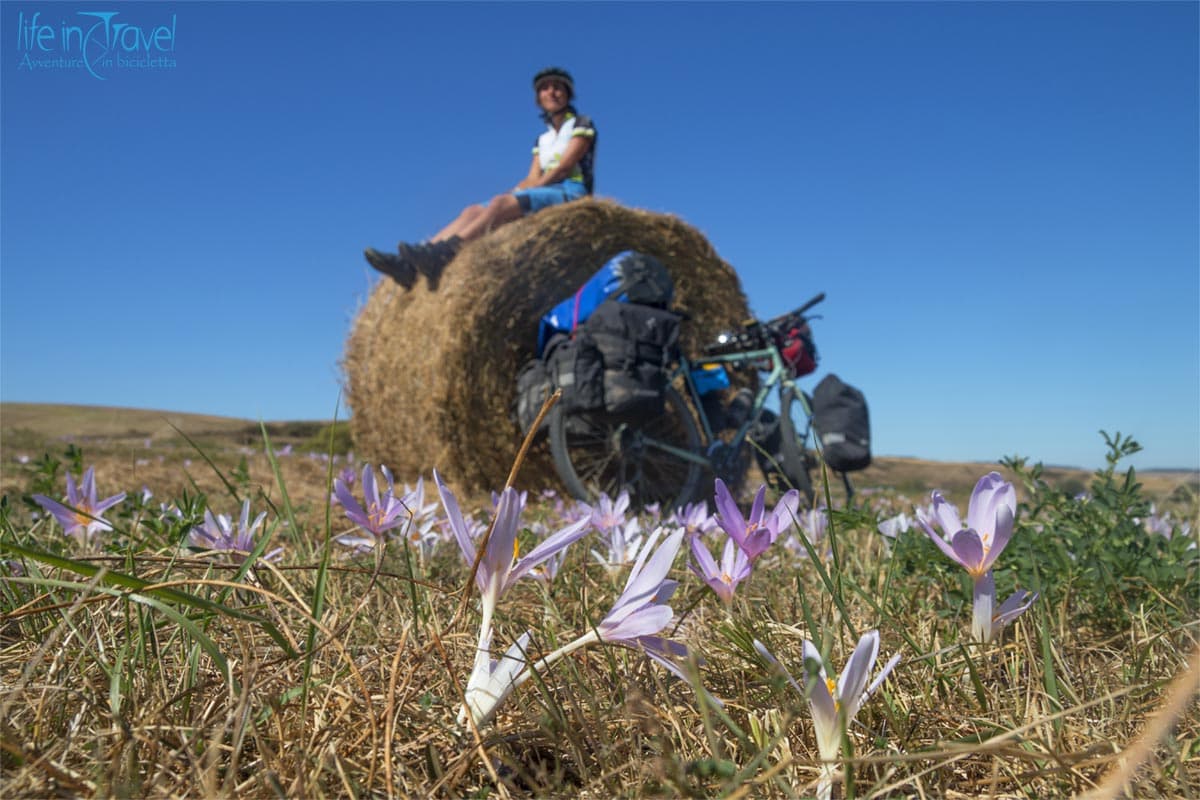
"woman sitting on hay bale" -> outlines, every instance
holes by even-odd
[[[533,81],[536,101],[548,126],[536,141],[529,173],[511,192],[494,197],[487,206],[477,204],[466,207],[455,219],[427,242],[415,244],[399,243],[397,255],[366,248],[364,255],[372,267],[391,277],[406,289],[412,289],[418,272],[427,278],[430,287],[435,289],[442,270],[454,257],[463,243],[479,237],[494,228],[550,206],[575,200],[592,193],[596,130],[589,117],[578,115],[571,103],[574,96],[573,80],[567,71],[551,66],[536,74]]]

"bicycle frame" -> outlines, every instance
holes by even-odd
[[[691,375],[692,363],[718,363],[732,366],[745,365],[757,370],[760,363],[768,360],[771,367],[756,393],[750,413],[737,430],[729,443],[731,449],[738,450],[747,438],[750,431],[760,419],[767,400],[773,389],[782,395],[783,388],[796,387],[795,381],[789,376],[778,349],[773,345],[765,348],[708,356],[697,362],[693,362],[681,354],[677,367],[670,373],[669,381],[673,382],[681,376],[687,388],[687,395],[701,425],[702,440],[705,455],[700,455],[656,441],[649,443],[683,459],[707,466],[712,466],[711,459],[708,455],[712,444],[718,439],[701,401],[701,396]],[[812,409],[803,391],[796,391],[795,396],[805,413],[807,421],[803,439],[807,440],[811,432]]]
[[[748,444],[758,450],[756,459],[766,481],[778,486],[777,478],[806,495],[806,502],[815,503],[812,469],[818,463],[821,441],[810,399],[799,388],[796,371],[807,375],[815,368],[815,353],[810,338],[808,310],[825,299],[823,292],[796,309],[765,322],[755,320],[720,335],[694,358],[682,355],[666,367],[668,384],[662,411],[649,418],[581,414],[581,425],[572,430],[567,415],[557,408],[550,421],[551,450],[557,470],[573,495],[587,501],[602,491],[616,491],[626,487],[656,501],[687,502],[698,489],[698,478],[708,472],[731,484],[740,482],[750,454]],[[738,413],[747,405],[745,418],[739,420],[713,407],[711,396],[707,410],[692,367],[701,363],[754,372],[758,379],[755,393],[739,390]],[[766,408],[774,391],[778,396],[779,418]],[[844,474],[848,499],[854,495],[848,476]],[[736,431],[723,427],[736,422]]]

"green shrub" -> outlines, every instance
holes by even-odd
[[[349,421],[338,421],[323,426],[297,447],[298,450],[325,453],[330,452],[330,443],[332,435],[332,453],[343,455],[348,453],[354,448]]]
[[[1074,619],[1114,631],[1127,628],[1140,607],[1155,606],[1179,623],[1195,619],[1200,608],[1200,593],[1197,586],[1200,551],[1195,546],[1195,537],[1176,534],[1170,537],[1148,531],[1142,522],[1152,511],[1132,466],[1121,475],[1117,470],[1118,461],[1142,449],[1132,438],[1102,433],[1109,449],[1106,467],[1096,472],[1087,494],[1076,495],[1043,480],[1041,463],[1028,468],[1022,458],[1004,460],[1025,488],[1028,500],[1021,504],[1015,535],[1002,559],[1004,565],[1015,567],[1020,584],[1038,589],[1050,607],[1063,603]]]

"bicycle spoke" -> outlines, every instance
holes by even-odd
[[[606,420],[602,417],[565,419],[560,415],[552,423],[551,444],[557,466],[572,495],[591,503],[602,492],[612,497],[627,489],[642,504],[658,502],[666,505],[683,502],[694,491],[706,461],[700,453],[699,437],[689,412],[678,394],[670,390],[663,414],[650,420]]]

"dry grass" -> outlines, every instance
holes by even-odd
[[[0,779],[4,796],[287,797],[780,797],[811,796],[819,762],[803,699],[771,678],[740,644],[748,633],[763,639],[794,669],[803,636],[825,645],[839,667],[853,642],[848,628],[880,627],[885,655],[902,650],[904,659],[881,693],[858,716],[851,769],[855,797],[1071,797],[1093,788],[1139,735],[1200,639],[1198,625],[1166,623],[1160,608],[1145,607],[1126,630],[1102,631],[1075,618],[1069,606],[1037,606],[994,646],[963,645],[964,611],[947,608],[942,587],[921,574],[892,575],[882,540],[867,526],[846,527],[837,537],[847,615],[844,619],[812,566],[775,553],[742,588],[730,613],[679,565],[678,636],[704,655],[701,681],[727,704],[722,712],[630,650],[587,648],[521,688],[479,737],[453,722],[472,656],[477,617],[472,604],[460,612],[467,572],[449,545],[425,563],[395,542],[379,558],[338,555],[323,569],[322,548],[346,523],[325,524],[328,465],[298,454],[278,460],[295,518],[289,520],[275,472],[262,454],[253,454],[236,488],[259,508],[274,504],[272,540],[288,547],[280,567],[261,565],[238,577],[238,567],[184,554],[126,519],[105,554],[73,544],[68,555],[151,583],[137,591],[109,586],[102,575],[89,577],[27,561],[28,576],[5,578],[0,590]],[[550,590],[522,582],[502,606],[497,645],[529,627],[537,649],[550,649],[598,620],[624,582],[589,560],[577,544]],[[148,483],[162,500],[201,488],[215,510],[231,513],[237,508],[222,482],[192,453],[191,480],[182,475],[182,451],[113,444],[89,443],[87,464],[95,462],[102,495]],[[1200,716],[1188,703],[1185,715],[1138,778],[1132,797],[1193,797],[1200,793]],[[32,467],[13,464],[7,444],[2,483],[10,509],[3,542],[47,545],[62,534],[48,521],[30,524],[18,504]],[[931,472],[950,491],[987,470],[889,459],[879,466],[899,482]],[[215,611],[163,601],[155,588],[168,586],[216,603]],[[226,475],[244,458],[232,442],[214,448],[214,460]],[[554,517],[547,505],[526,511],[526,520]],[[228,676],[203,645],[207,639],[228,664]]]

